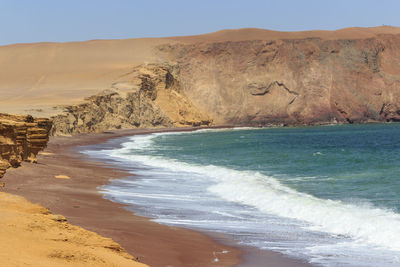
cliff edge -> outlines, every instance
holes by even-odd
[[[204,112],[200,112],[186,96],[178,79],[179,75],[174,67],[169,65],[151,64],[144,64],[133,68],[114,81],[110,88],[87,98],[82,103],[64,107],[64,111],[60,114],[53,117],[53,127],[51,131],[51,135],[69,135],[79,133],[101,132],[107,130],[117,129],[142,128],[200,126],[208,126],[212,124],[212,119]]]
[[[49,133],[51,126],[51,120],[44,118],[34,118],[30,115],[24,116],[19,116],[4,114],[0,114],[0,179],[9,167],[18,167],[22,161],[36,162],[36,156],[38,152],[46,147],[49,137]]]
[[[287,33],[251,29],[224,31],[206,36],[195,36],[188,39],[180,38],[181,43],[158,46],[165,56],[180,67],[180,77],[185,93],[198,109],[207,112],[216,124],[255,125],[281,124],[296,125],[307,125],[311,124],[396,121],[400,121],[400,28],[388,27],[377,28],[360,28],[346,29],[332,32],[326,31]]]

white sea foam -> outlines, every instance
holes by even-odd
[[[182,135],[190,133],[205,133],[214,132],[235,131],[252,130],[256,130],[265,129],[261,127],[235,127],[233,128],[221,128],[211,129],[213,128],[202,129],[186,132],[188,131],[180,132],[166,132],[156,133],[145,135],[137,135],[129,139],[132,140],[123,144],[123,150],[126,151],[126,149],[133,149],[138,150],[145,149],[150,147],[154,144],[153,139],[158,136],[178,135]]]
[[[200,129],[193,132],[197,132],[199,133],[203,132],[216,132],[233,131],[251,130],[256,130],[265,129],[265,127],[234,127],[232,128],[214,128]],[[184,132],[179,132],[182,133]]]
[[[131,150],[139,150],[149,148],[152,143],[152,139],[160,134],[133,137],[131,142],[124,143],[122,148],[111,152],[111,156],[137,161],[147,165],[155,166],[167,169],[173,172],[195,173],[204,179],[208,179],[214,183],[208,190],[226,200],[255,207],[262,212],[302,221],[309,223],[309,229],[316,231],[321,231],[340,236],[346,236],[361,244],[368,244],[372,246],[381,247],[391,250],[400,251],[400,215],[392,211],[365,205],[346,203],[339,201],[319,198],[299,192],[284,185],[274,178],[257,172],[249,171],[242,171],[210,165],[206,166],[185,163],[175,160],[144,155],[132,155]]]
[[[297,191],[279,182],[276,178],[252,171],[242,171],[211,165],[190,164],[167,158],[147,155],[161,149],[153,139],[161,136],[187,134],[191,132],[173,132],[134,136],[130,141],[123,144],[121,149],[92,152],[90,154],[108,158],[112,157],[126,167],[131,162],[140,169],[135,169],[136,178],[112,181],[112,184],[103,188],[105,195],[112,200],[135,206],[134,210],[143,216],[152,217],[160,223],[213,231],[233,235],[241,244],[279,251],[324,266],[396,266],[400,266],[400,215],[390,210],[379,209],[361,199],[348,199],[341,201],[322,199]],[[318,177],[297,177],[289,180],[311,180]],[[233,129],[212,129],[211,131],[221,131]]]

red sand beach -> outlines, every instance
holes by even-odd
[[[38,164],[23,163],[21,168],[8,170],[3,180],[7,186],[2,191],[23,196],[34,203],[42,205],[54,213],[61,214],[67,218],[69,223],[80,226],[110,238],[120,244],[131,254],[138,258],[140,262],[153,266],[286,266],[309,266],[311,265],[287,258],[278,253],[247,248],[242,248],[222,237],[210,236],[199,232],[186,229],[166,226],[151,221],[147,218],[137,216],[125,209],[123,205],[104,199],[97,188],[107,183],[110,179],[123,177],[129,174],[123,170],[114,168],[101,162],[94,162],[78,152],[78,147],[84,145],[98,144],[114,138],[137,134],[144,134],[157,131],[153,130],[137,129],[139,130],[124,130],[97,134],[79,135],[72,137],[52,137],[45,151],[38,155]],[[174,131],[174,129],[162,129],[161,131]],[[219,253],[225,250],[230,252],[225,254]],[[218,255],[217,261],[214,255]]]

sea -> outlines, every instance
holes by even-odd
[[[129,209],[139,215],[151,218],[158,223],[223,234],[234,240],[241,245],[279,252],[293,258],[302,260],[317,266],[400,266],[400,123],[387,124],[335,125],[308,127],[206,129],[189,132],[171,132],[140,135],[119,139],[118,144],[102,149],[84,148],[83,152],[98,160],[105,160],[130,171],[133,175],[114,180],[100,188],[105,198],[128,205]]]

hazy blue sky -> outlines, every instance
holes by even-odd
[[[195,1],[187,0],[143,0],[139,1],[133,0],[0,0],[0,45],[21,42],[58,41],[67,41],[99,39],[147,37],[154,37],[198,34],[216,31],[221,29],[234,28],[253,27],[287,31],[318,29],[325,29],[329,30],[353,26],[378,26],[383,24],[396,26],[400,26],[400,1],[392,0],[336,0],[332,1],[314,0],[278,0],[274,1],[250,0],[199,0]]]

